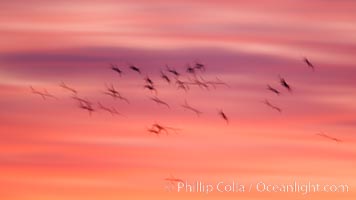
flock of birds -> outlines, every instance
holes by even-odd
[[[160,71],[160,76],[166,83],[170,84],[174,83],[177,88],[186,92],[193,86],[196,86],[202,89],[206,89],[215,88],[220,85],[230,87],[228,84],[217,78],[214,80],[206,80],[202,75],[206,70],[205,65],[199,62],[195,62],[194,65],[187,65],[185,73],[187,74],[186,79],[183,79],[183,75],[175,69],[171,68],[166,65],[166,69]],[[97,110],[101,110],[109,113],[112,115],[122,115],[113,107],[106,106],[99,102],[98,101],[96,107],[91,101],[79,96],[79,92],[75,89],[62,82],[58,85],[72,94],[72,99],[77,101],[79,108],[87,111],[90,115]],[[158,91],[155,83],[148,75],[144,76],[140,68],[134,65],[129,65],[128,67],[131,72],[136,73],[142,77],[144,81],[143,88],[149,91],[153,94],[150,98],[152,101],[169,109],[172,107],[169,104],[158,97]],[[177,133],[180,129],[163,125],[158,123],[153,123],[147,130],[148,132],[156,135],[169,134],[172,132]],[[102,93],[113,98],[113,99],[122,101],[130,105],[130,101],[125,97],[115,88],[113,84],[111,84],[106,86],[106,90]],[[166,185],[166,189],[170,191],[179,183],[185,183],[182,179],[171,176],[164,179],[169,185]],[[30,86],[32,93],[41,96],[44,100],[49,99],[57,99],[57,97],[46,90],[40,91]],[[191,105],[185,100],[181,107],[189,111],[194,113],[199,117],[203,112]],[[291,94],[292,88],[285,78],[279,76],[279,85]],[[338,143],[343,141],[339,139],[322,132],[315,135]],[[279,96],[283,93],[278,87],[267,84],[267,90]],[[266,106],[281,113],[282,109],[278,106],[271,103],[269,100],[265,99],[263,102]],[[110,64],[110,69],[121,77],[125,72],[115,64]],[[221,108],[217,113],[222,120],[229,124],[229,119],[226,113]],[[303,58],[304,63],[314,72],[316,67],[306,58]]]
[[[282,77],[279,74],[279,82],[281,86],[285,88],[288,92],[292,92],[292,88],[288,82]],[[282,109],[279,107],[273,104],[269,101],[266,99],[265,98],[264,102],[267,106],[279,112],[282,112]],[[268,90],[276,94],[276,95],[280,95],[282,92],[279,90],[275,88],[268,84],[267,87]],[[313,72],[315,71],[315,67],[314,66],[307,58],[303,58],[303,60],[307,65],[309,68],[313,70]]]
[[[169,84],[174,83],[178,89],[184,90],[186,93],[193,86],[198,86],[199,88],[206,89],[215,88],[219,85],[223,85],[229,87],[226,83],[217,78],[214,80],[205,80],[202,76],[206,69],[205,65],[196,61],[193,65],[187,65],[186,70],[186,80],[183,80],[184,75],[173,68],[170,68],[167,64],[165,70],[160,70],[160,77]],[[79,96],[78,90],[77,90],[61,81],[59,86],[72,94],[72,99],[78,102],[79,108],[88,111],[90,115],[97,110],[102,110],[114,115],[122,115],[113,107],[106,106],[98,101],[96,107],[91,101]],[[142,77],[144,81],[143,88],[149,91],[153,94],[149,99],[160,105],[170,108],[169,104],[158,97],[158,91],[155,83],[148,75],[144,76],[140,68],[134,65],[129,65],[128,69]],[[177,132],[179,129],[162,125],[155,122],[147,131],[154,134],[159,135],[163,133],[169,134],[171,132]],[[113,84],[107,85],[105,91],[103,94],[130,104],[130,101],[125,97],[115,88]],[[52,98],[53,99],[57,99],[57,97],[49,92],[45,89],[42,91],[36,89],[30,86],[32,93],[41,96],[44,100]],[[202,113],[201,111],[189,104],[187,100],[185,100],[181,107],[196,114],[199,117]],[[121,77],[125,72],[115,64],[110,64],[110,69]],[[229,120],[223,110],[219,110],[218,113],[224,121],[228,124]]]
[[[186,92],[193,86],[196,86],[202,89],[216,88],[218,86],[223,86],[230,87],[229,85],[218,78],[214,80],[207,80],[202,76],[206,70],[206,66],[200,62],[196,62],[192,65],[188,64],[186,67],[185,74],[178,72],[177,70],[166,65],[164,70],[160,70],[160,76],[167,84],[175,84],[178,90],[182,90]],[[90,115],[94,112],[98,110],[106,111],[112,115],[122,115],[114,107],[104,106],[101,102],[97,102],[96,106],[89,100],[79,96],[79,91],[62,82],[58,85],[65,90],[72,94],[71,98],[78,103],[79,108],[87,111]],[[151,92],[152,96],[150,100],[169,109],[170,105],[158,97],[158,91],[155,82],[147,75],[144,76],[140,68],[134,65],[129,65],[128,69],[144,79],[143,88]],[[166,134],[179,131],[180,129],[162,125],[154,122],[147,130],[149,132],[157,135]],[[103,94],[124,102],[130,105],[130,101],[125,97],[115,88],[113,84],[106,85],[105,93],[104,91]],[[44,100],[49,99],[57,99],[57,97],[49,92],[45,89],[41,91],[34,88],[35,87],[30,86],[31,92],[42,97]],[[198,117],[203,113],[193,106],[189,104],[187,100],[185,100],[181,107],[196,114]],[[291,93],[292,89],[291,85],[283,77],[279,76],[279,84],[286,90]],[[110,64],[110,69],[120,77],[124,75],[124,71],[117,64]],[[267,106],[281,113],[283,109],[266,99],[262,102]],[[217,114],[228,126],[229,122],[229,117],[221,108]],[[266,89],[277,95],[279,95],[283,92],[272,85],[268,84]],[[328,135],[324,133],[318,133],[317,135],[324,138],[338,142],[341,142],[341,140]],[[313,71],[315,71],[315,66],[307,58],[303,58],[304,63]]]

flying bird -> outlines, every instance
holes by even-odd
[[[225,120],[227,124],[229,124],[229,120],[226,114],[221,110],[220,109],[219,114],[224,120]]]
[[[169,130],[174,131],[176,134],[178,130],[179,131],[181,129],[165,126],[163,126],[157,123],[155,123],[152,125],[152,129],[153,128],[159,131],[163,131],[167,133],[168,134],[169,134]]]
[[[197,114],[198,118],[200,115],[201,113],[202,115],[202,112],[195,108],[189,105],[187,101],[185,99],[184,105],[183,103],[182,107],[193,112]]]
[[[201,88],[209,89],[209,85],[204,81],[202,77],[201,76],[201,80],[200,80],[196,77],[195,79],[188,83],[188,84],[192,85],[196,85],[200,87]]]
[[[196,74],[195,68],[190,66],[191,65],[187,65],[186,72],[195,76]]]
[[[201,72],[205,72],[206,69],[204,64],[197,62],[196,61],[195,66],[194,68],[200,70]]]
[[[160,70],[161,75],[161,79],[162,77],[167,83],[171,83],[171,81],[168,76],[161,71]]]
[[[176,79],[176,84],[178,89],[183,89],[186,93],[189,89],[189,87],[187,82],[182,81],[177,78]]]
[[[110,108],[103,106],[99,101],[98,103],[99,109],[101,109],[108,112],[112,115],[120,115],[120,114],[114,107]]]
[[[94,112],[95,111],[91,104],[88,104],[81,101],[78,102],[80,103],[79,107],[83,109],[88,111],[90,116],[91,116],[92,112]]]
[[[111,96],[115,99],[119,99],[123,101],[124,101],[129,104],[129,100],[121,95],[114,87],[112,84],[109,86],[105,86],[107,87],[107,91],[103,93],[110,96]]]
[[[143,86],[145,87],[143,88],[145,88],[153,92],[155,92],[156,96],[157,94],[157,90],[156,89],[153,85],[147,84]]]
[[[158,104],[160,104],[166,106],[168,108],[170,108],[170,106],[165,102],[157,97],[151,97],[150,99],[154,101]]]
[[[184,181],[182,179],[176,178],[171,174],[170,177],[163,179],[166,181],[168,181],[172,183],[172,184],[181,182],[184,183]]]
[[[281,113],[282,111],[282,109],[272,104],[267,100],[264,100],[264,104],[265,104],[271,108]]]
[[[315,71],[315,68],[313,64],[305,57],[303,59],[304,61],[308,66],[309,67],[314,71]]]
[[[86,99],[78,97],[79,96],[76,95],[72,96],[73,99],[78,101],[80,103],[89,104],[87,105],[92,105],[92,103]]]
[[[80,103],[87,104],[88,105],[92,105],[92,104],[89,100],[79,97],[75,95],[73,96],[72,97],[72,98]]]
[[[154,84],[152,80],[153,79],[150,79],[147,75],[145,79],[144,79],[146,83],[153,86]]]
[[[59,86],[66,90],[70,91],[71,92],[75,95],[78,93],[77,90],[74,89],[68,86],[62,81]]]
[[[167,67],[169,66],[167,65],[166,64],[167,71],[171,73],[176,76],[180,76],[180,75],[175,69]]]
[[[285,79],[280,76],[279,75],[280,83],[283,87],[285,87],[290,93],[292,90],[292,89],[288,83],[287,83]]]
[[[327,139],[332,140],[339,143],[340,142],[341,142],[343,141],[339,139],[328,135],[324,133],[319,133],[316,135],[323,137]]]
[[[117,72],[121,77],[123,73],[121,69],[118,68],[116,64],[111,64],[111,69],[116,72]]]
[[[162,133],[158,130],[153,128],[150,128],[146,130],[149,132],[155,134],[158,136]]]
[[[182,179],[176,178],[172,175],[170,175],[170,177],[163,179],[166,181],[171,185],[167,185],[166,187],[167,191],[172,191],[173,188],[177,186],[178,183],[184,183],[184,181]]]
[[[163,180],[168,181],[172,183],[177,182],[185,182],[181,179],[177,178],[166,178]]]
[[[205,81],[205,84],[210,85],[211,85],[215,88],[213,89],[216,89],[216,86],[219,85],[225,85],[226,87],[230,87],[228,84],[222,81],[221,81],[217,76],[215,81]]]
[[[79,107],[83,109],[88,111],[90,116],[91,116],[92,112],[94,112],[95,111],[93,107],[91,102],[85,99],[75,96],[72,97],[72,98],[78,101],[79,105]]]
[[[129,65],[131,66],[129,68],[134,71],[138,73],[139,74],[141,74],[141,70],[137,67],[133,65]]]
[[[31,86],[30,85],[31,92],[34,94],[36,94],[42,97],[44,101],[45,100],[48,98],[58,99],[54,96],[55,95],[50,94],[45,88],[43,92],[41,92],[35,89]]]
[[[280,95],[280,91],[276,89],[269,85],[267,85],[267,89],[273,92],[278,95]]]
[[[180,129],[164,126],[161,125],[157,123],[153,123],[155,124],[152,124],[151,128],[147,129],[149,133],[150,132],[153,133],[157,135],[160,135],[162,133],[166,133],[167,135],[169,134],[169,130],[174,131],[176,134]]]

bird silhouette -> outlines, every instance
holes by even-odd
[[[180,182],[184,183],[184,181],[182,179],[176,178],[171,174],[170,177],[163,179],[166,181],[168,181],[174,184],[175,183],[179,183]]]
[[[176,134],[180,129],[164,126],[157,123],[153,123],[155,124],[152,124],[151,128],[148,128],[147,131],[151,133],[153,133],[157,135],[159,135],[163,133],[166,133],[166,135],[169,135],[169,130],[174,131]]]
[[[219,110],[219,112],[218,112],[220,116],[224,119],[227,124],[229,124],[229,120],[227,116],[223,111],[224,110]]]
[[[172,189],[176,188],[178,183],[184,183],[184,181],[182,179],[176,178],[172,175],[170,175],[170,177],[164,179],[165,182],[166,180],[169,184],[170,185],[166,185],[166,190],[168,191],[172,191]]]
[[[292,89],[288,83],[287,83],[285,79],[280,76],[279,75],[280,83],[283,87],[285,87],[290,93],[292,90]]]
[[[92,104],[89,100],[79,97],[76,95],[75,95],[71,97],[79,103],[82,103],[88,105],[92,105]]]
[[[190,89],[188,85],[188,82],[186,82],[182,81],[177,78],[176,77],[176,82],[175,82],[177,86],[178,89],[182,89],[186,92]]]
[[[167,71],[171,73],[177,77],[178,76],[180,76],[180,72],[179,74],[175,69],[171,68],[169,68],[167,64],[166,67]]]
[[[272,104],[267,100],[264,100],[264,104],[277,111],[281,113],[282,111],[282,109]]]
[[[120,114],[114,107],[110,108],[107,107],[102,105],[99,101],[98,103],[99,109],[101,109],[108,112],[112,115],[120,115]]]
[[[88,111],[90,116],[92,115],[92,112],[94,112],[93,106],[92,108],[90,105],[88,105],[81,103],[80,106],[80,108],[84,109]]]
[[[109,87],[107,84],[106,88],[107,86],[107,91],[103,93],[110,96],[114,98],[115,99],[119,99],[123,101],[124,101],[129,104],[130,103],[128,99],[124,97],[116,90],[112,84]]]
[[[222,81],[221,81],[217,76],[215,81],[205,81],[204,80],[205,84],[210,85],[212,85],[214,88],[215,90],[218,85],[223,85],[229,88],[230,86],[226,83]]]
[[[187,65],[186,72],[195,76],[196,74],[195,68],[190,66],[191,65]]]
[[[184,104],[180,106],[182,106],[182,107],[195,113],[197,113],[195,114],[199,117],[202,112],[188,104],[189,103],[185,100]]]
[[[167,108],[171,108],[170,107],[167,103],[155,96],[156,97],[151,97],[150,99],[157,103],[157,104],[166,106]]]
[[[152,85],[148,84],[145,84],[147,85],[144,85],[144,89],[145,88],[151,91],[152,92],[154,92],[157,96],[157,92],[158,93],[156,88]]]
[[[68,86],[62,81],[59,86],[66,90],[71,92],[75,95],[78,93],[77,90],[74,89]]]
[[[157,123],[155,123],[152,125],[152,129],[153,128],[159,131],[163,131],[167,133],[167,135],[169,134],[169,130],[174,131],[176,134],[178,130],[179,131],[180,129],[167,126],[164,126]]]
[[[162,126],[158,124],[153,124],[152,127],[153,129],[158,131],[159,133],[163,131],[164,132],[168,135],[169,133],[167,129]]]
[[[162,133],[158,130],[153,128],[148,128],[147,131],[151,133],[156,134],[158,136]]]
[[[79,107],[83,109],[88,111],[90,116],[93,114],[91,113],[95,111],[92,105],[93,104],[88,101],[80,99],[78,102],[79,102]]]
[[[324,133],[319,133],[316,135],[323,137],[327,139],[332,140],[338,143],[343,141],[339,139],[328,135]]]
[[[111,64],[111,69],[116,72],[117,72],[121,77],[123,73],[121,69],[120,70],[116,64]]]
[[[303,59],[304,61],[307,65],[309,67],[314,71],[315,71],[315,68],[313,64],[305,57]]]
[[[200,63],[201,62],[196,62],[194,68],[199,70],[203,72],[205,72],[206,69],[204,64]]]
[[[148,85],[152,85],[153,87],[154,84],[152,80],[153,79],[150,79],[147,75],[145,79],[144,79],[145,81]]]
[[[57,99],[54,95],[50,94],[45,88],[43,91],[44,92],[41,92],[35,89],[31,86],[30,85],[31,92],[34,94],[36,94],[42,97],[43,100],[47,100],[45,99],[50,98]]]
[[[91,104],[89,105],[93,104],[88,100],[77,96],[77,95],[73,95],[75,96],[72,96],[72,98],[80,103],[81,102],[85,104]]]
[[[167,83],[171,83],[171,81],[167,75],[161,71],[160,70],[161,75],[161,79],[162,77]]]
[[[192,82],[188,82],[188,84],[192,85],[196,85],[200,88],[209,90],[207,89],[209,89],[209,85],[204,81],[202,77],[200,79],[202,80],[200,80],[196,77],[192,80],[190,81]]]
[[[267,89],[273,92],[278,95],[280,95],[280,91],[276,89],[269,85],[267,85]]]
[[[185,182],[181,179],[177,178],[166,178],[163,180],[167,181],[174,182]]]
[[[139,74],[141,74],[141,70],[137,67],[133,65],[129,65],[131,66],[129,68],[134,71],[138,73]]]

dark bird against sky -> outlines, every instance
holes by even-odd
[[[188,103],[185,99],[184,105],[183,103],[182,107],[193,112],[197,114],[197,116],[201,116],[199,115],[203,113],[202,112],[188,104]]]
[[[170,79],[164,72],[160,71],[161,75],[161,79],[162,77],[167,83],[171,83],[171,80]]]
[[[280,76],[279,75],[280,83],[283,87],[285,87],[290,93],[292,90],[292,89],[288,83],[287,83],[285,79]]]
[[[120,70],[116,64],[111,64],[111,69],[116,72],[117,72],[121,77],[123,73],[121,69]]]
[[[207,89],[209,89],[209,85],[204,81],[202,77],[199,78],[201,79],[200,81],[198,77],[195,77],[194,79],[189,82],[188,83],[188,84],[193,85],[195,85],[199,87],[200,88],[209,90]]]
[[[90,104],[86,104],[82,102],[80,102],[80,108],[81,108],[88,111],[90,116],[92,113],[93,111],[94,113],[94,109]]]
[[[167,106],[165,107],[170,108],[169,104],[155,96],[156,97],[151,97],[150,99],[157,103],[157,104]]]
[[[170,66],[166,65],[166,67],[167,71],[176,76],[180,76],[180,72],[179,74],[175,69],[171,68],[168,67]]]
[[[176,82],[175,82],[177,86],[178,89],[181,89],[185,91],[186,93],[189,89],[188,82],[182,81],[177,78],[176,77]]]
[[[66,90],[71,92],[75,95],[78,93],[77,90],[76,90],[72,88],[67,85],[62,81],[59,86]]]
[[[141,70],[137,67],[133,65],[129,65],[131,66],[129,68],[134,71],[138,73],[139,74],[141,74]]]
[[[155,124],[152,124],[151,128],[147,129],[148,131],[157,135],[159,135],[163,133],[166,133],[168,136],[171,130],[172,131],[176,133],[181,129],[179,129],[175,128],[161,125],[157,123],[153,123]]]
[[[115,99],[119,99],[123,101],[124,101],[129,104],[129,100],[121,95],[121,93],[116,90],[112,84],[109,86],[105,86],[107,87],[107,91],[103,93],[110,96],[114,98]]]
[[[264,104],[273,109],[279,112],[282,112],[282,109],[274,105],[267,100],[264,100]]]
[[[120,115],[120,114],[114,107],[110,108],[102,105],[99,101],[98,103],[99,109],[109,112],[111,115]]]
[[[205,84],[213,86],[213,87],[215,90],[218,85],[223,85],[229,88],[230,86],[226,83],[222,81],[221,81],[217,76],[214,81],[208,80],[210,81],[205,81]]]
[[[35,89],[31,86],[30,85],[31,92],[34,94],[36,94],[42,97],[44,101],[45,100],[48,98],[58,99],[53,95],[51,94],[45,89],[44,88],[43,92],[39,91]]]
[[[157,96],[157,92],[158,93],[156,88],[152,85],[148,84],[144,85],[144,88],[150,90],[150,91],[155,93]]]
[[[75,96],[75,97],[72,98],[76,100],[77,100],[79,104],[79,107],[83,109],[88,111],[90,116],[93,114],[91,113],[95,111],[92,105],[92,103],[87,100],[80,98]]]
[[[317,135],[324,138],[331,140],[332,140],[339,143],[340,142],[341,142],[343,141],[335,137],[330,136],[324,133],[318,133]]]
[[[201,62],[196,62],[194,68],[200,70],[201,72],[205,72],[206,69],[204,64],[200,63]]]
[[[304,61],[308,66],[309,67],[314,71],[315,71],[315,67],[314,66],[308,59],[309,58],[304,57],[303,59]]]
[[[267,89],[278,95],[280,95],[280,91],[276,89],[269,85],[267,85]]]
[[[146,76],[145,80],[144,78],[145,82],[149,85],[152,85],[152,87],[154,83],[153,83],[152,79],[147,76]]]
[[[229,124],[229,120],[227,116],[223,111],[224,110],[220,110],[219,113],[219,115],[223,118],[221,119],[225,120],[226,123]]]
[[[187,65],[186,72],[190,74],[195,76],[196,75],[195,68],[190,66],[191,65]]]

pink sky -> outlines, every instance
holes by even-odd
[[[156,199],[339,199],[355,200],[356,130],[355,54],[356,50],[356,2],[350,0],[332,1],[310,0],[232,1],[228,0],[166,1],[155,0],[121,1],[108,0],[70,1],[19,0],[1,1],[0,24],[0,195],[1,199],[27,200]],[[208,194],[168,192],[164,190],[165,180],[170,175],[189,181],[203,180],[209,182],[237,180],[247,184],[262,181],[288,184],[295,180],[315,182],[321,184],[349,184],[349,193],[319,193],[303,196],[299,194],[221,193]],[[200,61],[206,65],[207,70],[203,75],[208,79],[219,77],[231,86],[205,90],[194,87],[186,93],[166,83],[159,76],[166,63],[184,74],[186,64]],[[72,100],[69,93],[58,86],[61,81],[77,89],[80,96],[114,107],[124,116],[113,116],[104,112],[94,112],[91,117]],[[128,63],[137,65],[157,83],[158,96],[170,104],[170,109],[157,105],[148,99],[153,94],[143,88],[144,80],[127,68]],[[145,130],[155,122],[181,129],[178,134],[155,136]],[[130,100],[130,104],[104,96],[105,84],[113,83],[118,90]],[[30,85],[40,90],[45,88],[59,100],[43,100],[38,96],[31,94]],[[199,117],[181,107],[185,99],[204,113]],[[291,95],[279,85],[278,75],[284,76],[294,89]],[[262,102],[265,98],[284,109],[281,114],[267,107]],[[121,78],[111,71],[109,63],[116,63],[125,72]],[[344,141],[339,143],[317,136],[321,131]],[[284,93],[278,96],[265,89],[267,84],[277,87]],[[223,109],[230,119],[229,126],[217,115],[219,109]],[[306,55],[317,68],[314,73],[302,61]]]

